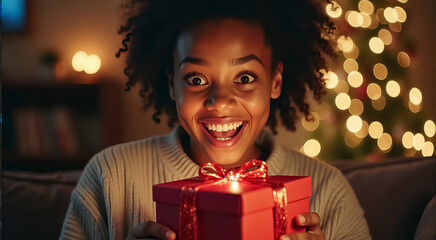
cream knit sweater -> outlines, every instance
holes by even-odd
[[[71,197],[71,202],[64,222],[60,239],[124,239],[130,229],[147,220],[155,220],[155,205],[152,199],[152,185],[196,176],[199,166],[188,157],[181,147],[180,137],[184,132],[181,127],[177,127],[170,135],[158,136],[137,141],[113,146],[95,155],[87,165]],[[258,145],[268,148],[271,152],[267,161],[269,169],[269,175],[299,175],[312,176],[313,186],[313,194],[310,200],[310,211],[315,211],[321,216],[321,228],[327,239],[370,239],[369,231],[360,206],[350,186],[338,170],[324,163],[280,146],[268,132],[262,131],[256,141]]]

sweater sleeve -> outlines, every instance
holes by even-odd
[[[344,176],[337,171],[331,184],[330,206],[327,211],[324,212],[324,220],[321,226],[326,239],[331,239],[364,240],[371,239],[366,221],[364,217],[364,213],[351,187]]]
[[[84,170],[76,187],[72,193],[70,204],[63,225],[60,237],[59,239],[109,239],[109,234],[107,224],[107,215],[104,208],[105,204],[103,193],[102,175],[97,163],[91,159],[91,160]]]

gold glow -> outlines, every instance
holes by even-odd
[[[358,7],[360,11],[369,15],[373,13],[374,11],[374,7],[372,3],[370,1],[366,0],[362,0],[358,3]]]
[[[391,7],[387,7],[384,11],[384,16],[386,20],[390,23],[395,23],[398,19],[398,15],[397,11],[396,11],[392,8]]]
[[[344,62],[343,67],[346,72],[349,73],[353,71],[357,71],[358,69],[358,64],[356,60],[352,59],[346,59]]]
[[[337,85],[334,89],[334,90],[337,94],[342,93],[348,93],[349,89],[349,86],[346,81],[342,80],[339,80]]]
[[[404,147],[408,149],[413,148],[413,142],[414,134],[412,132],[408,131],[404,133],[402,139],[402,143]]]
[[[352,48],[351,50],[347,52],[343,52],[344,57],[346,58],[357,59],[357,58],[359,55],[359,50],[357,46],[353,44]]]
[[[341,16],[342,12],[342,8],[341,7],[337,2],[333,1],[332,0],[330,5],[330,3],[326,5],[326,12],[329,16],[333,18],[337,18]]]
[[[345,134],[344,138],[346,145],[352,148],[357,147],[360,143],[362,140],[361,138],[357,137],[354,133],[347,131]]]
[[[347,78],[348,82],[352,87],[356,88],[361,86],[363,82],[363,77],[361,73],[357,71],[353,71],[349,73]]]
[[[378,33],[378,37],[382,40],[385,45],[388,45],[392,43],[392,35],[389,30],[383,29],[381,29]]]
[[[381,111],[379,110],[383,110],[386,104],[386,100],[385,99],[383,96],[380,96],[379,98],[375,100],[371,100],[372,105],[374,108],[375,109]]]
[[[396,10],[397,16],[397,21],[401,23],[404,23],[406,20],[407,19],[407,15],[404,9],[398,6],[397,6],[395,7],[394,8],[395,12]]]
[[[346,14],[346,18],[348,22],[351,26],[356,28],[361,26],[363,22],[363,18],[362,14],[356,11],[348,11]]]
[[[406,53],[402,51],[400,51],[397,56],[397,60],[400,66],[404,68],[406,68],[410,66],[410,58],[407,53]]]
[[[387,133],[383,133],[380,137],[379,139],[378,137],[377,143],[378,147],[384,152],[386,152],[390,150],[392,146],[392,137]]]
[[[420,151],[422,149],[425,142],[425,140],[424,136],[420,133],[416,134],[413,138],[413,147],[418,151]]]
[[[308,121],[304,116],[302,119],[302,126],[308,131],[312,131],[316,130],[319,125],[319,118],[316,113],[312,112],[311,113],[312,117],[312,121]]]
[[[372,51],[377,54],[380,54],[384,49],[384,45],[383,41],[380,38],[376,37],[372,37],[369,42],[369,46],[371,50]]]
[[[352,99],[350,105],[348,109],[351,114],[354,115],[361,115],[363,113],[364,107],[363,102],[358,99]]]
[[[346,37],[342,35],[342,36],[339,37],[337,41],[338,47],[341,51],[345,52],[349,52],[353,50],[354,44],[353,40],[349,37]]]
[[[339,93],[336,97],[335,99],[335,103],[338,109],[342,110],[346,110],[350,105],[351,104],[351,100],[348,94],[344,93]]]
[[[384,80],[387,76],[388,75],[388,71],[385,65],[381,63],[376,63],[373,68],[373,72],[375,77],[380,80]]]
[[[431,120],[427,120],[424,125],[424,131],[427,136],[431,138],[432,137],[434,136],[436,132],[436,128],[435,123]]]
[[[355,133],[357,137],[362,138],[366,137],[368,135],[369,125],[366,121],[362,121],[362,125],[361,129],[357,132]]]
[[[100,69],[101,65],[101,61],[99,57],[96,55],[94,54],[87,56],[83,70],[88,74],[94,74]]]
[[[87,55],[86,53],[82,51],[79,51],[75,53],[72,58],[72,66],[75,71],[79,72],[83,71],[85,62],[87,57]]]
[[[314,139],[309,139],[311,140],[306,141],[304,145],[303,146],[303,150],[306,155],[310,157],[314,157],[318,155],[319,154],[321,150],[321,146],[319,142],[318,141]]]
[[[394,98],[398,96],[400,96],[399,95],[401,91],[400,85],[395,81],[394,80],[390,80],[387,84],[386,87],[386,91],[389,96]]]
[[[380,86],[374,83],[372,83],[367,86],[367,93],[368,97],[374,100],[376,100],[380,98],[381,94],[381,90]]]
[[[362,125],[362,120],[359,116],[355,115],[353,115],[348,118],[346,123],[347,129],[351,132],[355,133],[361,129]]]
[[[422,95],[421,91],[417,88],[415,88],[415,87],[411,89],[409,93],[409,97],[410,101],[412,104],[417,105],[421,104],[422,100]]]
[[[373,121],[369,126],[369,127],[368,131],[371,138],[376,139],[377,139],[382,135],[383,131],[383,127],[381,123],[377,121]]]
[[[425,157],[429,157],[433,155],[434,151],[434,146],[432,142],[428,141],[426,141],[423,146],[422,151],[422,155]]]
[[[338,77],[336,73],[331,71],[328,71],[325,75],[324,73],[324,78],[326,83],[326,87],[327,89],[331,89],[335,88],[338,84]]]

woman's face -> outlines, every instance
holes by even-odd
[[[255,147],[254,142],[259,133],[265,125],[268,119],[270,108],[270,99],[279,97],[281,89],[281,64],[275,69],[271,69],[271,49],[265,42],[264,31],[260,24],[234,19],[223,19],[225,20],[205,21],[182,33],[177,40],[174,56],[174,75],[170,81],[170,89],[171,97],[176,103],[178,117],[181,124],[190,136],[190,155],[199,165],[210,161],[220,164],[226,168],[239,166],[248,161],[259,156],[259,150]]]

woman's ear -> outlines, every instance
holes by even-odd
[[[174,78],[172,73],[167,69],[167,73],[168,81],[169,91],[170,97],[174,102],[175,100],[174,83]]]
[[[272,77],[272,81],[271,96],[272,99],[276,99],[281,95],[282,83],[283,79],[282,78],[283,66],[283,62],[279,62],[276,67],[276,68]]]

